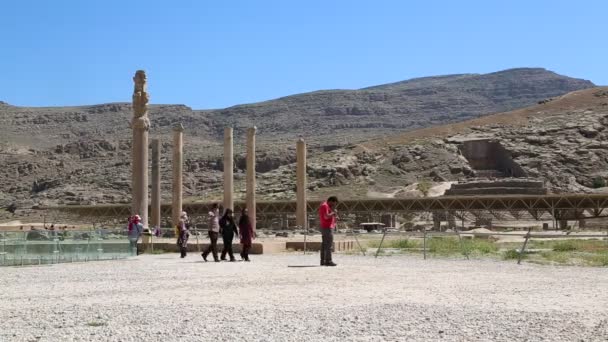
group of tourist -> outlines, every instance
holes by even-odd
[[[206,262],[208,257],[211,253],[215,262],[226,261],[227,254],[230,262],[236,261],[233,252],[232,245],[234,238],[238,236],[240,238],[241,248],[240,256],[243,261],[250,261],[249,255],[255,235],[246,208],[243,209],[237,224],[233,214],[233,210],[228,207],[220,218],[219,204],[213,204],[208,214],[209,218],[209,225],[208,232],[210,243],[201,255]],[[187,257],[187,243],[189,235],[189,224],[187,214],[183,211],[177,226],[177,243],[180,250],[181,259]],[[218,257],[217,242],[220,234],[223,242],[223,247],[220,258]]]
[[[250,261],[249,254],[255,234],[246,208],[243,208],[237,225],[232,209],[227,208],[220,217],[219,205],[215,202],[208,213],[209,219],[208,232],[210,243],[201,255],[204,261],[211,253],[215,262],[226,261],[226,255],[232,263],[236,260],[233,253],[232,244],[235,237],[239,236],[241,245],[241,260]],[[320,266],[336,266],[332,259],[333,237],[338,217],[336,207],[338,203],[337,197],[331,195],[319,208],[319,218],[322,241],[320,253]],[[186,212],[182,212],[176,225],[177,245],[180,251],[181,258],[185,258],[187,254],[187,247],[190,230],[189,220]],[[137,241],[143,230],[140,215],[134,215],[129,219],[128,232],[131,249],[137,249]],[[220,234],[223,242],[223,250],[218,258],[217,242]]]

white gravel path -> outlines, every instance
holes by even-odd
[[[396,256],[374,259],[370,257],[337,255],[338,267],[288,268],[287,265],[317,264],[317,255],[290,254],[254,256],[252,263],[202,263],[199,255],[193,254],[182,261],[174,255],[147,255],[127,260],[19,268],[0,268],[0,341],[496,341],[608,341],[608,269],[527,265],[518,266],[514,262],[435,259],[426,261],[410,256]]]

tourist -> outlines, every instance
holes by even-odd
[[[186,212],[182,212],[179,221],[177,225],[178,230],[178,234],[177,245],[180,251],[180,257],[184,259],[187,255],[187,244],[189,236],[188,217]]]
[[[50,229],[49,227],[50,234],[53,239],[56,239],[57,237],[57,231],[56,233],[54,224],[51,224]]]
[[[249,253],[252,246],[252,241],[255,237],[251,223],[248,214],[247,209],[243,208],[239,221],[240,241],[242,245],[241,248],[241,253],[240,253],[242,260],[249,262],[250,261],[249,257]]]
[[[130,249],[131,253],[137,255],[137,243],[143,231],[143,225],[141,222],[141,217],[138,215],[134,215],[131,219],[128,226],[128,236],[130,244]]]
[[[208,214],[209,218],[209,230],[208,232],[210,240],[210,244],[207,248],[201,255],[206,262],[207,260],[208,253],[212,253],[215,262],[219,262],[217,251],[217,241],[219,233],[220,228],[219,223],[219,207],[217,203],[214,203],[211,208],[211,210]]]
[[[221,260],[226,261],[226,254],[228,254],[231,262],[236,261],[233,254],[232,243],[235,235],[238,236],[238,230],[236,225],[234,221],[233,213],[232,209],[226,209],[225,213],[219,222],[220,228],[220,233],[223,239],[223,249],[221,255]]]
[[[337,197],[331,195],[328,200],[322,203],[319,209],[319,217],[322,236],[322,241],[320,255],[320,265],[323,266],[337,266],[332,260],[333,234],[336,227],[337,216],[337,212],[335,208],[338,202]]]

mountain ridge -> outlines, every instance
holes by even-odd
[[[593,87],[593,82],[563,76],[544,69],[519,69],[487,74],[464,74],[422,78],[406,81],[407,85],[390,85],[381,89],[339,90],[299,94],[278,99],[215,110],[196,110],[181,104],[150,105],[149,114],[151,122],[150,139],[161,139],[163,196],[170,194],[172,128],[179,123],[184,124],[184,191],[186,197],[211,198],[221,192],[223,130],[225,126],[234,126],[236,185],[241,184],[244,165],[244,138],[246,129],[254,125],[258,127],[256,168],[261,178],[271,177],[260,182],[260,198],[273,199],[274,193],[289,197],[291,190],[275,189],[276,183],[291,184],[274,173],[289,167],[295,160],[294,146],[297,137],[303,137],[307,142],[311,157],[365,142],[373,138],[387,136],[421,128],[473,119],[494,113],[525,107],[572,91]],[[127,203],[130,198],[131,104],[119,102],[84,106],[64,107],[19,107],[7,105],[0,106],[0,162],[6,167],[0,174],[0,207],[15,202],[24,205]],[[329,177],[321,167],[315,177]],[[324,189],[327,184],[320,183],[314,189]],[[332,165],[333,161],[327,159],[326,165]]]

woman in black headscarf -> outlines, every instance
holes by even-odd
[[[226,261],[226,254],[228,253],[231,262],[236,261],[233,254],[232,246],[232,242],[235,235],[238,236],[238,229],[234,220],[233,213],[232,209],[226,209],[225,213],[219,222],[220,228],[220,233],[223,239],[223,249],[221,255],[221,260]]]
[[[243,208],[239,222],[240,237],[242,246],[241,252],[241,256],[244,261],[249,261],[249,252],[252,246],[252,240],[255,238],[251,223],[248,214],[247,209]]]

